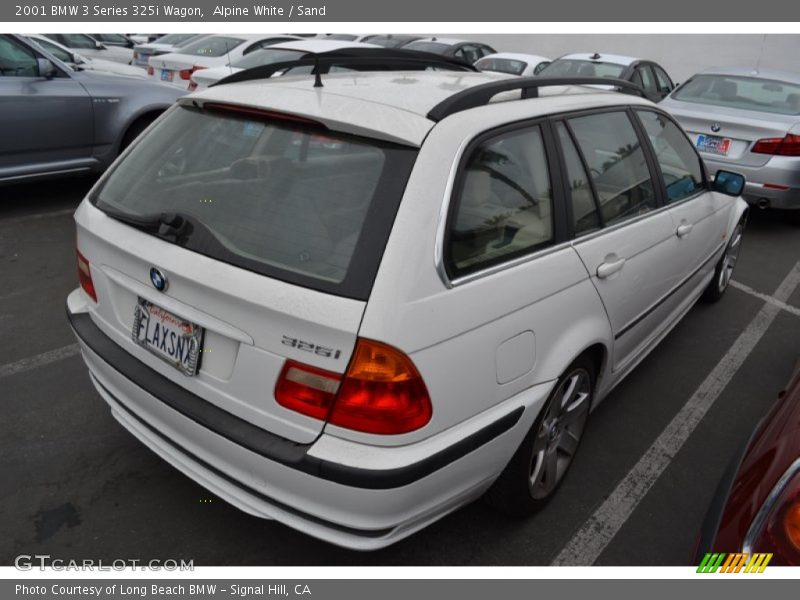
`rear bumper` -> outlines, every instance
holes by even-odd
[[[81,312],[79,291],[68,298],[67,315],[77,336],[93,382],[119,422],[165,460],[220,497],[252,515],[279,520],[289,526],[332,543],[354,549],[369,550],[392,544],[480,495],[497,476],[515,450],[549,392],[550,384],[537,386],[478,417],[421,443],[395,448],[366,446],[323,434],[313,444],[300,444],[278,437],[206,402],[136,359],[102,332],[88,312]],[[355,465],[358,455],[369,468]],[[435,439],[446,435],[446,446]]]
[[[796,209],[800,210],[800,157],[791,157],[773,156],[765,165],[758,167],[751,167],[710,159],[704,154],[704,160],[710,175],[714,175],[719,169],[740,173],[746,177],[746,185],[742,196],[749,204],[766,208],[787,209],[791,210]],[[784,186],[780,189],[766,185]]]

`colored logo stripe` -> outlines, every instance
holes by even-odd
[[[763,573],[770,561],[773,555],[772,553],[755,553],[751,555],[746,553],[706,553],[696,572],[701,573],[715,573],[718,569],[720,573],[738,573],[742,571],[745,573]]]

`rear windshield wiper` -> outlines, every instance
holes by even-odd
[[[234,255],[231,251],[207,225],[193,216],[187,214],[171,212],[164,212],[155,214],[135,215],[104,206],[101,210],[111,217],[143,231],[153,234],[167,241],[207,254],[211,252],[216,254],[223,260],[229,260]]]

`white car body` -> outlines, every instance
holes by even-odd
[[[289,38],[293,36],[283,36],[275,34],[232,34],[228,35],[215,35],[207,36],[199,40],[193,41],[176,52],[150,57],[148,61],[148,76],[185,89],[189,83],[189,75],[182,77],[181,73],[191,73],[197,70],[227,65],[240,59],[247,54],[260,47],[265,41],[276,38]],[[193,54],[188,53],[195,44],[212,43],[216,40],[227,40],[234,40],[232,45],[228,47],[227,51],[214,56]]]
[[[205,36],[205,34],[170,34],[153,42],[137,44],[133,50],[133,55],[132,64],[146,68],[150,57],[169,53],[180,52],[180,48]]]
[[[318,53],[351,48],[379,48],[379,46],[367,43],[324,39],[309,39],[289,42],[283,42],[269,46],[265,51],[285,51],[285,57],[278,60],[290,60],[295,57],[299,58],[305,53]],[[220,66],[197,71],[192,74],[189,89],[191,91],[201,90],[232,74],[242,71],[242,67],[237,66],[237,61],[228,65]],[[268,64],[276,61],[276,57],[272,57],[261,64]],[[256,57],[252,53],[249,57]]]
[[[112,61],[86,57],[77,52],[70,50],[62,45],[42,35],[34,34],[25,36],[29,39],[35,42],[46,50],[67,64],[77,68],[97,71],[138,78],[147,78],[146,71],[141,68]]]
[[[496,481],[536,423],[567,367],[581,355],[596,362],[595,407],[675,325],[707,287],[746,208],[744,201],[704,188],[689,199],[660,206],[578,238],[569,236],[541,249],[460,275],[448,271],[451,203],[461,202],[462,169],[477,140],[503,138],[498,128],[539,128],[542,117],[592,111],[625,115],[627,109],[663,113],[646,99],[583,88],[543,90],[538,98],[500,100],[434,119],[431,112],[439,103],[475,85],[506,81],[492,74],[453,72],[327,74],[320,89],[313,87],[313,77],[288,77],[218,86],[185,97],[131,146],[90,192],[75,214],[83,277],[89,277],[96,301],[89,296],[87,284],[68,295],[67,309],[92,380],[118,421],[152,450],[206,488],[249,514],[272,519],[337,545],[364,550],[390,545],[480,496]],[[197,130],[182,120],[202,119],[241,128],[243,139],[256,133],[254,109],[320,124],[308,143],[335,150],[330,138],[368,140],[390,156],[413,157],[393,208],[374,275],[365,294],[344,295],[294,283],[238,267],[142,231],[109,216],[105,193],[151,183],[150,176],[176,182],[186,193],[186,201],[228,214],[252,205],[219,187],[224,180],[243,187],[257,171],[256,190],[308,164],[250,163],[235,171],[183,174],[188,151],[215,157],[234,141],[227,133],[207,138],[208,148],[181,147],[170,127],[186,136]],[[354,350],[370,340],[389,345],[412,362],[425,386],[433,409],[425,425],[400,434],[377,434],[332,424],[277,404],[272,392],[293,360],[337,377],[350,377]],[[203,362],[195,376],[189,377],[131,339],[139,298],[205,328]],[[341,169],[319,174],[319,165],[290,180],[301,187],[319,175],[325,193],[303,193],[302,202],[335,202]],[[135,167],[148,153],[168,148],[178,150],[152,174]],[[304,228],[290,233],[292,243],[313,245],[323,230],[309,220]],[[549,215],[540,203],[530,225],[564,221],[557,202]],[[311,252],[294,257],[300,270],[317,260]],[[245,117],[214,117],[221,104],[232,115],[244,110]],[[162,174],[168,161],[178,175]],[[279,227],[268,238],[283,235]]]
[[[505,52],[486,55],[475,63],[475,67],[482,71],[502,72],[524,77],[536,75],[539,70],[551,62],[549,58],[537,55],[518,53]],[[494,61],[506,61],[520,63],[525,65],[519,65],[522,69],[521,71],[512,73],[510,71],[497,68],[500,65],[493,65]]]

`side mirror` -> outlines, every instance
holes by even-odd
[[[57,70],[53,64],[49,59],[43,58],[37,58],[37,65],[38,75],[47,79],[51,79],[57,74]]]
[[[97,41],[99,42],[96,42],[95,49],[100,50],[107,50],[107,49],[106,45],[101,42]]]
[[[736,197],[740,196],[745,186],[745,178],[743,175],[727,171],[721,170],[716,173],[713,186],[713,190],[727,195]]]

